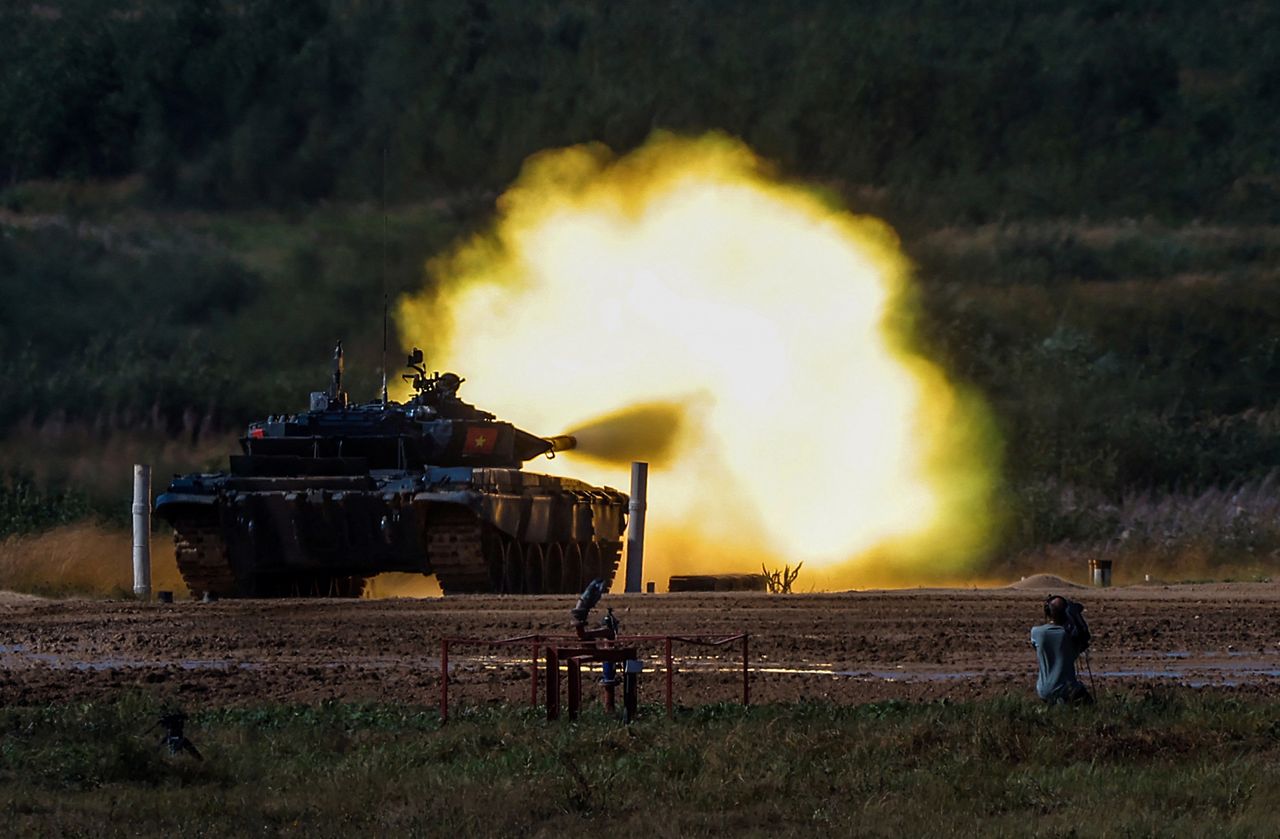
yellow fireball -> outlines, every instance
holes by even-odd
[[[744,144],[718,134],[689,139],[658,133],[639,150],[618,158],[599,144],[549,151],[531,157],[515,184],[500,198],[494,226],[428,265],[433,283],[398,306],[399,333],[427,346],[429,366],[466,376],[463,397],[532,432],[555,435],[627,409],[637,446],[652,446],[646,579],[699,571],[744,571],[805,562],[798,589],[955,580],[977,570],[990,539],[996,446],[983,407],[913,350],[900,325],[909,322],[908,265],[891,230],[879,220],[850,213],[805,186],[780,180]],[[627,489],[627,471],[615,424],[611,434],[582,434],[584,449],[526,467]]]

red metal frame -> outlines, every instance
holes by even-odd
[[[547,662],[546,673],[546,694],[548,698],[548,720],[559,718],[558,700],[560,693],[560,673],[559,662],[566,661],[568,672],[568,716],[572,720],[577,718],[581,705],[581,665],[588,662],[610,662],[622,665],[625,661],[638,658],[638,652],[635,646],[619,646],[597,647],[590,643],[576,648],[551,646],[546,647]],[[606,695],[606,708],[613,711],[613,694],[610,690]]]
[[[449,709],[448,686],[449,653],[451,646],[527,647],[531,650],[530,675],[530,700],[533,707],[538,706],[539,657],[544,653],[547,660],[544,670],[547,684],[546,701],[549,719],[558,718],[560,699],[560,668],[563,663],[568,672],[569,714],[571,719],[576,718],[581,700],[581,666],[584,661],[613,661],[617,663],[632,658],[638,658],[638,645],[662,642],[665,668],[665,708],[669,717],[673,712],[675,662],[673,648],[675,642],[698,646],[721,647],[740,641],[742,646],[742,674],[743,706],[749,705],[749,633],[739,633],[730,635],[653,635],[621,636],[611,640],[584,641],[576,635],[549,635],[533,634],[497,640],[461,637],[446,637],[441,640],[440,714],[442,723],[447,721]]]

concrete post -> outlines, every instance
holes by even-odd
[[[149,600],[151,591],[150,547],[151,478],[150,465],[134,465],[134,490],[132,510],[133,528],[133,590],[135,595],[143,600]]]
[[[642,592],[645,518],[647,503],[647,478],[648,464],[644,462],[632,462],[627,549],[625,593],[638,593]]]

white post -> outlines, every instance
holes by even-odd
[[[648,464],[644,462],[633,462],[632,467],[628,533],[625,593],[640,593],[642,589],[645,518],[647,503],[647,476]]]
[[[132,510],[133,530],[133,589],[135,596],[143,600],[149,600],[151,591],[150,546],[151,477],[149,465],[134,465],[134,489]]]

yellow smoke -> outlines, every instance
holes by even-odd
[[[995,447],[981,405],[949,384],[940,370],[910,349],[902,324],[909,322],[908,265],[891,230],[880,221],[852,214],[802,186],[778,179],[744,144],[717,134],[689,140],[662,133],[622,158],[597,143],[541,153],[529,159],[515,184],[500,198],[494,227],[429,264],[433,287],[399,304],[400,334],[427,345],[429,365],[466,375],[465,398],[534,433],[558,434],[620,411],[635,425],[635,405],[667,406],[646,416],[667,425],[650,436],[671,444],[651,470],[645,577],[665,586],[666,574],[696,571],[758,571],[761,564],[806,563],[797,589],[961,579],[976,569],[988,544]],[[599,447],[529,464],[529,468],[627,489],[627,468],[609,462],[632,455],[615,434]]]
[[[575,455],[614,465],[625,465],[637,460],[643,460],[655,467],[668,466],[677,454],[681,436],[688,422],[691,407],[684,403],[672,401],[655,401],[628,406],[603,417],[598,417],[568,431],[576,440]]]

